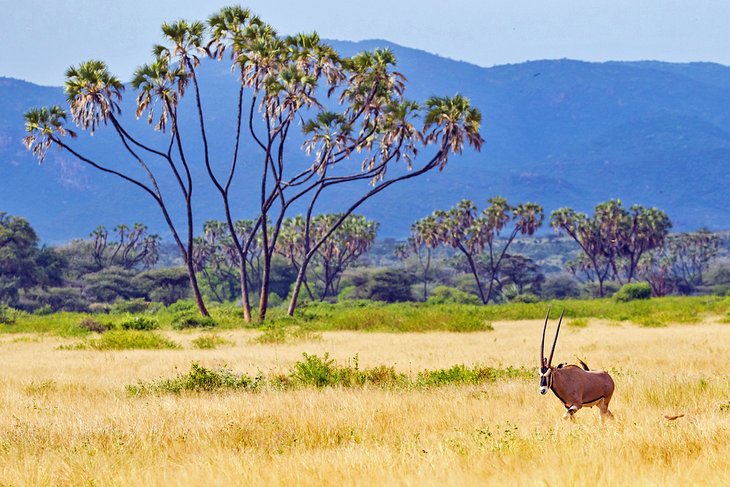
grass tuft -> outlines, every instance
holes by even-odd
[[[79,350],[91,349],[92,350],[121,350],[144,349],[173,349],[180,348],[180,346],[166,337],[155,332],[151,332],[135,330],[113,330],[105,333],[98,338],[94,339],[90,339],[71,346],[61,347],[62,349]]]
[[[222,346],[232,346],[236,344],[232,341],[215,334],[210,334],[208,335],[203,335],[197,338],[192,341],[194,347],[200,349],[214,349],[218,348]]]
[[[588,326],[588,322],[589,322],[588,318],[583,317],[579,318],[570,319],[567,323],[568,326],[574,328],[585,328]]]

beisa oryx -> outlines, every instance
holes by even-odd
[[[544,395],[550,389],[561,401],[567,410],[563,418],[573,419],[574,413],[583,407],[598,406],[601,414],[601,419],[613,417],[612,413],[607,409],[614,391],[614,381],[607,372],[589,370],[588,366],[580,359],[581,366],[570,364],[560,364],[552,367],[552,361],[564,312],[561,313],[549,359],[545,359],[544,348],[546,331],[550,313],[550,306],[548,308],[543,331],[540,355],[540,393]]]

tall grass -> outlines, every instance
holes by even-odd
[[[135,350],[114,354],[60,352],[55,348],[68,340],[51,336],[22,341],[0,336],[4,362],[0,390],[0,484],[15,485],[312,485],[726,485],[730,464],[730,385],[725,368],[730,358],[730,327],[711,320],[691,325],[654,328],[615,326],[593,319],[587,328],[564,327],[554,360],[565,361],[577,353],[594,368],[609,368],[617,385],[611,405],[616,420],[601,425],[596,408],[578,411],[574,422],[560,420],[565,407],[551,394],[540,396],[536,372],[541,322],[495,321],[491,333],[394,333],[322,332],[323,341],[289,346],[247,344],[256,331],[239,329],[225,333],[241,346],[205,351],[189,348],[166,351]],[[406,375],[417,386],[393,387],[296,384],[292,374],[304,361],[303,351],[313,358],[300,375],[304,382],[320,377],[318,370],[326,362],[330,372],[345,368]],[[127,383],[155,384],[166,376],[180,393],[151,393],[138,398],[124,390]],[[279,388],[267,385],[254,388],[240,379],[244,374],[253,380],[260,374],[268,380],[283,376],[292,383]],[[504,376],[480,379],[477,364],[493,364]],[[533,373],[532,380],[507,372],[510,368]],[[201,335],[178,332],[179,338]],[[193,361],[200,367],[190,374]]]

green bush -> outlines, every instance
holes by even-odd
[[[168,393],[179,394],[184,391],[191,392],[216,392],[226,390],[255,390],[264,382],[262,377],[251,378],[245,374],[237,375],[226,369],[208,369],[193,361],[190,371],[173,379],[166,379],[150,383],[140,383],[127,387],[128,392],[133,395],[140,395],[152,393]]]
[[[45,304],[40,307],[34,310],[32,314],[39,316],[44,316],[49,315],[53,313],[53,311],[52,307],[48,304]]]
[[[456,288],[444,286],[438,286],[433,289],[428,299],[428,303],[433,304],[465,304],[476,305],[481,304],[480,298],[471,293],[465,292]]]
[[[79,327],[90,332],[103,333],[109,330],[109,326],[106,325],[90,317],[88,317],[81,320]]]
[[[651,297],[652,291],[650,285],[645,282],[638,282],[634,283],[629,283],[622,286],[613,296],[614,300],[618,302],[625,302],[648,299]]]
[[[159,324],[156,320],[149,318],[141,316],[137,316],[130,319],[125,320],[120,323],[120,327],[124,330],[128,330],[147,331],[152,330],[159,329]]]
[[[88,303],[82,294],[80,289],[73,287],[54,287],[45,289],[41,288],[36,288],[28,290],[24,293],[18,305],[27,311],[34,311],[42,308],[42,313],[51,309],[51,312],[66,311],[75,311],[80,312],[88,310]]]
[[[172,321],[173,328],[177,329],[200,328],[211,328],[216,326],[216,322],[210,317],[203,316],[197,313],[197,311],[184,311],[175,314]]]
[[[18,316],[19,316],[20,312],[9,306],[3,303],[0,303],[0,324],[11,325],[15,323]]]
[[[519,294],[513,297],[509,302],[520,303],[537,303],[541,301],[537,295],[530,293],[522,293],[524,294]]]
[[[318,387],[330,386],[338,382],[338,372],[334,359],[329,358],[329,354],[326,352],[322,358],[315,354],[311,355],[303,353],[304,360],[295,363],[294,370],[291,375],[294,380],[304,385],[308,385]]]
[[[167,310],[173,313],[189,312],[193,312],[197,309],[196,304],[191,300],[183,299],[175,302],[167,306]]]
[[[580,296],[580,289],[579,282],[572,276],[565,274],[561,274],[553,276],[547,276],[541,287],[540,295],[544,299],[557,299],[576,298]]]
[[[366,294],[368,299],[375,301],[381,301],[390,303],[408,301],[412,301],[411,288],[411,284],[412,276],[405,271],[392,269],[385,269],[373,272],[369,277],[365,289]]]
[[[345,286],[340,291],[337,298],[338,302],[340,301],[351,300],[356,299],[357,293],[357,286]]]
[[[730,296],[730,284],[720,284],[712,286],[712,294],[716,295],[717,296]]]

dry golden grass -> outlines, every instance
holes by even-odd
[[[196,350],[191,343],[199,333],[172,333],[168,335],[183,346],[181,350],[103,352],[58,350],[57,346],[74,341],[48,337],[0,336],[3,365],[0,382],[0,485],[445,485],[726,485],[730,475],[730,325],[708,323],[651,329],[591,320],[586,328],[564,327],[555,360],[574,361],[576,354],[594,368],[609,368],[617,384],[611,407],[617,420],[601,426],[596,409],[581,410],[573,423],[561,419],[563,407],[553,395],[539,396],[537,381],[505,381],[479,386],[446,387],[421,390],[336,389],[129,397],[125,385],[186,372],[193,360],[205,366],[227,366],[248,374],[284,372],[304,353],[328,353],[342,363],[359,353],[361,367],[393,363],[398,371],[409,372],[465,364],[537,366],[541,322],[494,323],[495,332],[469,334],[429,333],[422,334],[324,333],[321,340],[285,345],[251,344],[255,332],[235,331],[219,333],[236,345],[214,350]],[[664,415],[685,415],[669,422]]]

